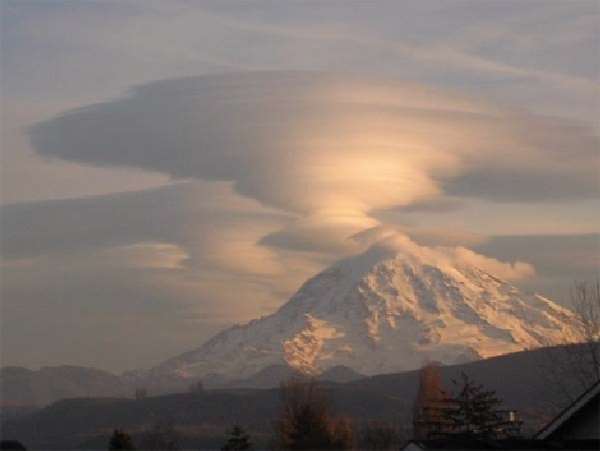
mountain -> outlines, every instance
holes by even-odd
[[[167,361],[148,372],[153,378],[171,374],[194,379],[217,375],[225,380],[247,378],[268,367],[287,366],[303,374],[317,375],[339,365],[365,375],[406,371],[418,368],[428,361],[455,364],[543,346],[574,337],[572,312],[537,294],[527,294],[482,268],[482,259],[467,258],[463,248],[425,248],[403,237],[394,237],[375,244],[362,254],[340,261],[306,282],[291,299],[272,315],[223,331],[197,349]]]

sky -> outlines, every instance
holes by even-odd
[[[114,371],[144,368],[198,346],[224,327],[272,313],[307,279],[338,259],[361,251],[374,240],[389,233],[407,235],[422,245],[447,247],[527,291],[536,291],[567,306],[572,282],[595,279],[600,269],[600,79],[600,5],[597,1],[507,0],[465,1],[221,1],[4,1],[0,5],[1,186],[0,229],[2,365],[38,366],[64,364],[87,365]]]

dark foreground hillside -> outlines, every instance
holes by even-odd
[[[279,390],[273,389],[228,389],[150,397],[135,400],[123,398],[84,398],[63,400],[30,414],[4,420],[2,430],[2,438],[20,440],[31,449],[105,449],[113,429],[123,428],[134,436],[157,422],[167,422],[174,425],[181,438],[181,445],[189,447],[217,448],[222,444],[225,430],[238,422],[250,431],[258,445],[266,445],[279,409]],[[531,431],[547,421],[564,400],[560,398],[558,388],[552,385],[544,375],[549,369],[546,349],[512,354],[467,364],[443,367],[442,374],[446,387],[452,388],[451,380],[463,371],[476,381],[497,392],[506,408],[519,410],[525,421],[525,429]],[[336,412],[350,418],[357,427],[368,420],[381,420],[398,425],[408,433],[410,428],[412,407],[418,386],[418,370],[406,373],[375,376],[346,383],[325,383]],[[577,391],[576,380],[569,382],[573,391]]]
[[[221,440],[225,429],[236,423],[242,424],[255,434],[268,436],[279,408],[279,394],[277,388],[268,390],[210,391],[203,394],[175,394],[138,400],[124,399],[76,399],[60,401],[31,415],[5,423],[2,434],[6,438],[17,438],[29,446],[43,449],[60,448],[70,448],[85,445],[105,446],[112,429],[119,427],[134,433],[141,430],[143,426],[162,421],[174,424],[189,436],[186,441],[191,446],[210,446],[214,440]],[[411,401],[392,396],[375,394],[367,390],[339,387],[331,388],[330,395],[339,412],[349,413],[356,421],[362,418],[385,419],[398,419],[401,412],[406,412]]]

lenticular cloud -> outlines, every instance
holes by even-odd
[[[271,206],[296,214],[301,219],[280,233],[290,242],[302,242],[303,236],[321,228],[327,232],[342,227],[346,236],[377,224],[372,211],[430,201],[448,192],[455,196],[514,201],[593,196],[596,192],[595,153],[597,138],[588,130],[576,124],[519,113],[411,83],[317,73],[261,72],[165,80],[135,88],[123,98],[75,110],[33,126],[30,132],[34,147],[40,154],[92,165],[134,167],[165,173],[175,178],[194,178],[232,182],[237,192]],[[566,161],[563,152],[568,150],[570,157]]]

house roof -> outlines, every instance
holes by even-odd
[[[539,431],[535,436],[538,439],[546,439],[555,431],[568,421],[572,416],[595,398],[595,397],[600,395],[600,381],[598,381],[577,398],[573,403],[568,406],[561,412],[550,422]]]
[[[560,449],[583,450],[597,450],[600,442],[594,439],[578,440],[563,440],[559,441],[547,440],[525,439],[482,440],[471,439],[438,439],[434,440],[413,440],[407,443],[402,449],[406,451],[431,450],[489,450],[493,449],[502,450],[556,450]]]

